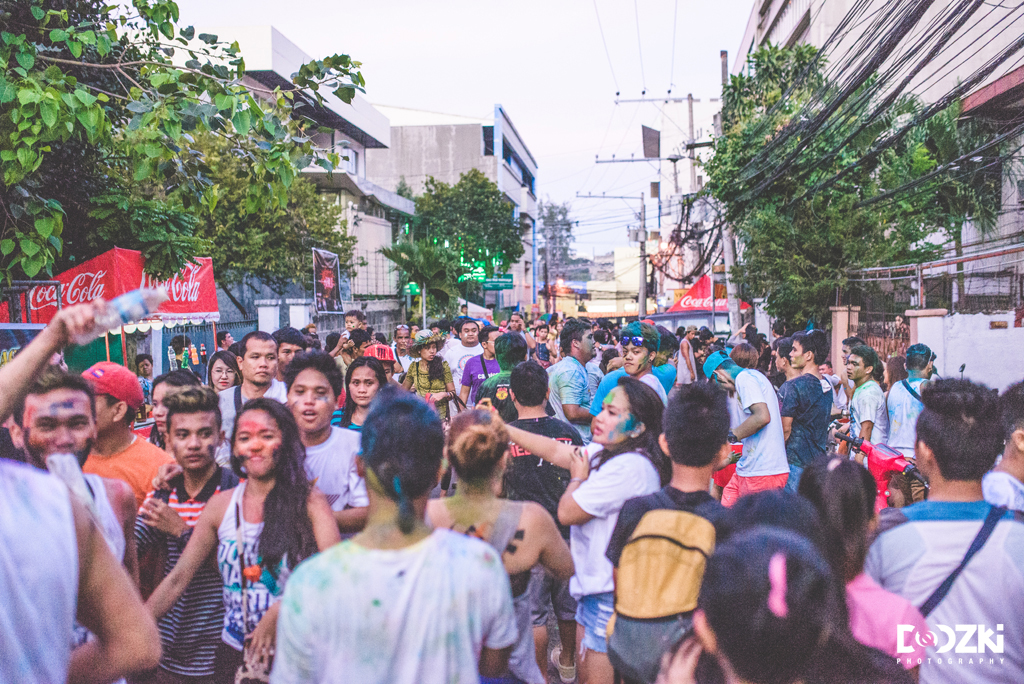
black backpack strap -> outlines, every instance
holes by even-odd
[[[919,402],[924,403],[919,393],[912,388],[907,379],[902,379],[901,383],[903,386],[913,398]]]
[[[981,528],[971,544],[961,562],[945,580],[920,607],[921,614],[927,618],[931,613],[947,595],[955,581],[975,554],[982,548],[991,535],[999,521],[1006,512],[1006,508],[993,506],[989,512]]]
[[[240,412],[242,408],[243,404],[241,392],[241,386],[235,386],[233,395],[234,399],[234,404],[236,417]]]
[[[479,357],[480,359],[483,372],[485,381],[489,377],[489,373],[487,369],[486,361],[482,353]]]

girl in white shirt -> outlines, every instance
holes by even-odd
[[[570,583],[571,592],[578,602],[576,621],[584,629],[582,641],[583,654],[579,661],[581,680],[593,684],[612,684],[615,674],[607,655],[606,625],[613,611],[613,568],[605,553],[623,504],[629,499],[657,492],[668,479],[669,465],[656,440],[662,431],[663,404],[657,393],[644,382],[627,376],[620,378],[618,385],[605,397],[602,410],[592,423],[593,442],[586,447],[575,447],[513,427],[507,426],[512,441],[547,461],[570,471],[570,483],[558,506],[559,522],[571,526],[571,550],[576,572]]]

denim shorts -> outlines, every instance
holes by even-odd
[[[595,652],[606,653],[607,649],[606,626],[614,611],[614,592],[604,593],[584,596],[578,599],[576,615],[576,622],[584,627],[583,647]]]

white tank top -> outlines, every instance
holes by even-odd
[[[66,681],[72,642],[72,627],[76,611],[79,561],[75,525],[67,488],[56,478],[28,466],[0,459],[0,678],[6,684]]]
[[[696,363],[693,352],[692,340],[689,344],[687,355],[679,354],[677,360],[677,375],[676,384],[692,384],[696,379],[690,372],[689,367],[686,362],[686,358],[688,358],[696,373]]]

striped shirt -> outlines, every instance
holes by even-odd
[[[158,623],[163,649],[160,668],[178,675],[193,677],[207,677],[213,675],[215,650],[220,641],[224,613],[221,578],[213,557],[198,570],[182,595]],[[181,516],[188,528],[181,537],[172,537],[145,524],[140,516],[136,520],[135,532],[140,558],[146,551],[162,545],[167,558],[163,569],[164,576],[176,565],[198,519],[209,499],[223,489],[229,489],[238,483],[238,478],[230,471],[219,466],[203,488],[193,499],[185,491],[183,474],[170,481],[171,492],[150,492],[146,499],[155,497],[163,499]]]

